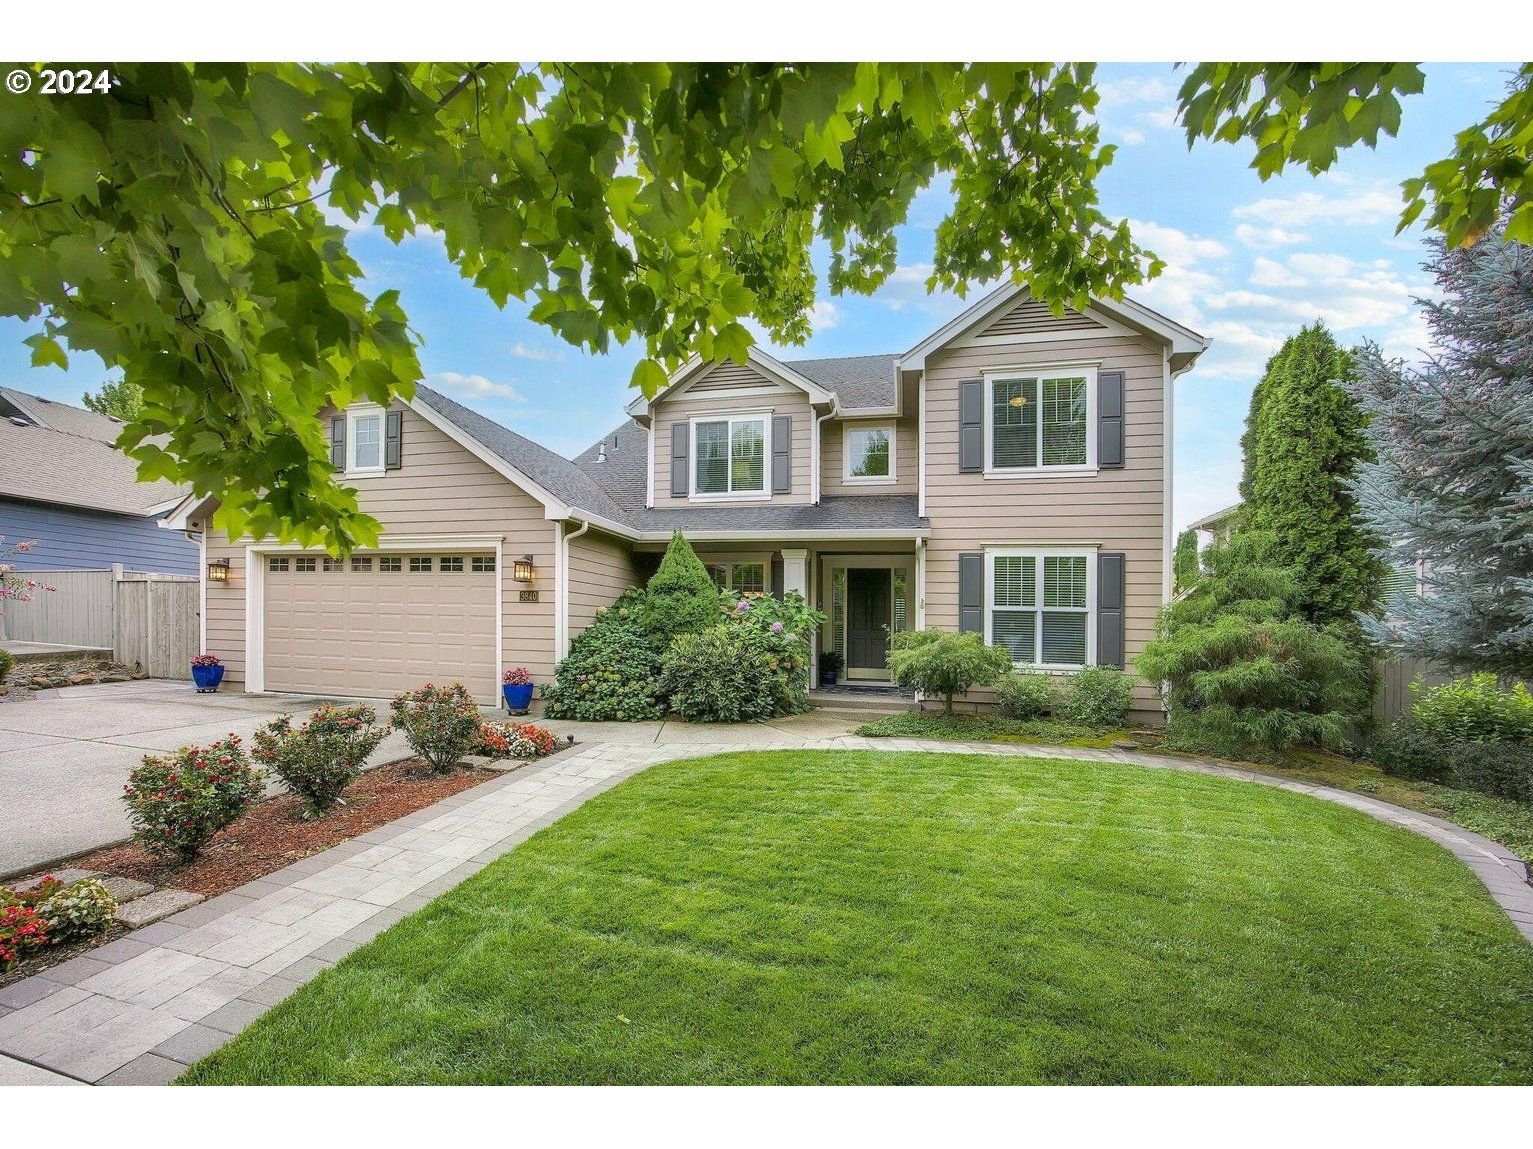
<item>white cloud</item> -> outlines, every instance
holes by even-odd
[[[565,357],[563,351],[555,349],[551,350],[547,349],[530,347],[518,341],[511,349],[511,354],[516,358],[535,361],[564,361]]]
[[[1170,265],[1191,266],[1205,260],[1218,259],[1229,254],[1229,249],[1220,241],[1191,235],[1178,229],[1146,221],[1129,219],[1129,228],[1136,241],[1152,250]]]
[[[1177,88],[1169,79],[1159,76],[1145,76],[1098,82],[1099,108],[1104,110],[1126,105],[1166,101],[1174,97]]]
[[[1248,282],[1258,286],[1279,288],[1303,286],[1304,280],[1280,263],[1265,257],[1257,257],[1253,265],[1253,269]]]
[[[1250,224],[1242,223],[1235,228],[1236,239],[1247,247],[1265,250],[1297,244],[1309,240],[1308,234],[1277,227],[1258,227]]]
[[[1163,108],[1149,110],[1136,114],[1135,121],[1140,124],[1163,130],[1178,130],[1180,126],[1177,119],[1177,111],[1175,107],[1169,105]]]
[[[442,389],[466,398],[497,398],[515,402],[526,402],[525,397],[509,384],[497,383],[477,374],[465,375],[453,372],[444,372],[429,376],[430,381],[440,385]]]
[[[1333,279],[1349,275],[1355,266],[1351,260],[1338,254],[1326,253],[1300,252],[1289,257],[1287,264],[1291,271],[1302,277],[1316,279]]]
[[[1136,145],[1144,142],[1146,137],[1143,133],[1137,130],[1131,128],[1121,130],[1116,133],[1117,142],[1127,145]]]
[[[1232,213],[1236,219],[1253,220],[1270,227],[1289,228],[1314,224],[1353,225],[1378,223],[1397,216],[1402,206],[1398,195],[1381,189],[1372,189],[1345,196],[1331,197],[1308,191],[1297,193],[1291,196],[1266,198],[1236,207]]]
[[[1240,501],[1238,488],[1242,469],[1240,461],[1215,463],[1183,469],[1178,467],[1174,490],[1173,520],[1179,533],[1188,524]]]
[[[809,318],[811,329],[815,334],[835,327],[841,318],[841,314],[835,303],[829,299],[817,300],[810,312]]]

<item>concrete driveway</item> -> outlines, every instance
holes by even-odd
[[[131,832],[120,797],[130,772],[146,753],[205,743],[232,732],[247,738],[262,724],[281,713],[301,714],[326,699],[233,693],[197,694],[190,682],[144,681],[61,688],[0,702],[0,878],[53,864],[57,860],[129,837]],[[405,755],[402,737],[393,733],[374,755],[374,762],[392,761]]]

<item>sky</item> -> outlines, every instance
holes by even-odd
[[[1263,183],[1250,167],[1251,146],[1201,143],[1189,151],[1173,117],[1179,76],[1170,64],[1111,64],[1100,67],[1102,140],[1121,144],[1114,161],[1098,181],[1103,210],[1110,219],[1128,218],[1136,240],[1167,262],[1162,276],[1129,292],[1129,296],[1214,340],[1194,370],[1177,380],[1173,522],[1177,528],[1235,501],[1241,464],[1239,442],[1251,392],[1271,351],[1306,322],[1321,318],[1346,346],[1372,339],[1390,354],[1416,359],[1428,340],[1414,300],[1431,292],[1419,227],[1396,237],[1400,182],[1451,151],[1453,135],[1501,99],[1509,65],[1429,65],[1425,93],[1405,99],[1400,137],[1346,151],[1330,172],[1317,179],[1298,169]],[[374,293],[396,287],[413,326],[425,341],[419,352],[426,382],[520,432],[572,457],[621,420],[638,344],[591,357],[526,318],[527,307],[513,300],[503,312],[455,271],[437,238],[424,234],[393,245],[376,227],[355,227],[349,241]],[[899,270],[873,297],[820,295],[806,346],[767,349],[785,359],[903,352],[967,306],[954,295],[926,293],[936,227],[951,200],[943,184],[920,194],[899,237]],[[22,339],[36,327],[0,318],[0,383],[74,404],[106,376],[101,363],[86,353],[73,358],[69,370],[31,367]]]

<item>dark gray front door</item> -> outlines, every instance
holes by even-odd
[[[848,625],[848,669],[856,668],[884,670],[887,665],[888,629],[891,619],[891,573],[889,569],[864,569],[852,568],[847,571]]]

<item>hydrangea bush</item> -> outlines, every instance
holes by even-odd
[[[133,770],[123,796],[137,840],[151,851],[172,855],[187,863],[195,858],[209,839],[232,822],[263,793],[263,775],[251,767],[240,738],[233,734],[206,747],[183,747],[168,755],[145,755],[141,766]]]
[[[436,773],[444,773],[455,767],[464,756],[473,752],[483,723],[476,703],[460,681],[446,686],[438,686],[429,683],[415,691],[401,693],[391,701],[392,726],[404,733],[407,742],[418,757],[426,761]]]
[[[624,593],[612,606],[598,612],[593,623],[573,640],[569,654],[557,666],[555,683],[543,686],[544,713],[547,717],[585,721],[641,721],[664,717],[659,685],[662,645],[650,627],[645,590],[634,588]]]
[[[308,721],[294,728],[292,716],[282,715],[255,732],[251,754],[260,764],[279,777],[288,790],[305,799],[308,817],[323,817],[361,772],[368,757],[388,734],[388,726],[377,724],[377,712],[369,705],[339,707],[327,703],[313,712]]]

